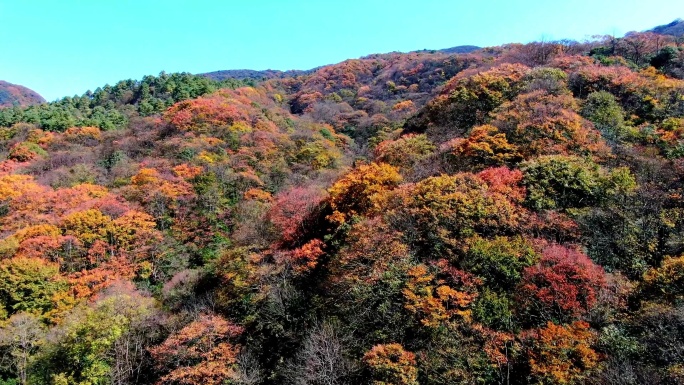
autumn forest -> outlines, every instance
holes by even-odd
[[[684,384],[684,36],[651,31],[579,41],[564,40],[504,45],[460,52],[424,51],[372,55],[306,71],[217,76],[174,73],[123,81],[52,102],[14,103],[0,109],[0,385],[204,384],[271,385],[606,384]]]

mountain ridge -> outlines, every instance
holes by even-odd
[[[282,79],[286,78],[312,74],[321,68],[340,63],[331,63],[331,64],[320,66],[306,70],[277,70],[269,69],[263,70],[241,69],[220,70],[196,74],[208,78],[215,81],[222,81],[227,79],[248,80],[259,80]],[[401,54],[420,53],[466,54],[476,51],[483,47],[471,45],[461,45],[442,49],[427,49],[405,52],[395,51],[387,54],[397,53]],[[361,60],[365,58],[385,54],[371,54],[361,57]]]
[[[24,86],[15,84],[0,80],[0,108],[5,107],[11,107],[17,105],[22,107],[37,104],[44,103],[46,100],[38,93]]]
[[[678,18],[668,24],[657,26],[648,31],[652,32],[665,35],[669,35],[677,37],[684,36],[684,19]]]

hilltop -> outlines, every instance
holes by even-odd
[[[441,53],[452,54],[461,54],[470,53],[478,50],[482,48],[481,47],[470,45],[459,45],[461,46],[456,46],[448,48],[436,50]],[[428,50],[422,50],[425,51],[430,51]]]
[[[20,85],[13,84],[0,80],[0,107],[22,106],[22,107],[46,102],[44,98],[34,91]]]
[[[227,79],[248,80],[253,80],[260,81],[272,79],[281,79],[306,75],[313,73],[324,66],[306,70],[289,70],[285,71],[275,70],[252,70],[248,69],[228,70],[222,70],[199,74],[199,76],[203,76],[216,81],[222,81]],[[481,48],[476,46],[468,45],[463,45],[444,49],[434,50],[422,50],[412,51],[415,53],[432,53],[455,54],[463,54],[473,52]],[[380,54],[369,55],[369,57],[380,55]],[[402,54],[398,52],[396,54]]]
[[[285,78],[308,74],[314,70],[305,71],[301,70],[278,71],[280,70],[256,70],[242,69],[240,70],[222,70],[200,74],[200,75],[216,81],[222,81],[227,79],[250,80],[259,80],[257,81],[272,79]]]
[[[684,19],[679,18],[668,24],[659,26],[657,26],[649,31],[665,35],[669,35],[678,37],[680,36],[684,36]]]

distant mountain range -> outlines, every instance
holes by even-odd
[[[684,36],[684,19],[679,18],[668,24],[659,26],[658,26],[650,30],[651,31],[659,34],[675,36],[679,37],[680,36]]]
[[[457,46],[449,48],[437,50],[426,50],[414,51],[417,52],[436,52],[448,54],[461,54],[470,53],[475,51],[481,49],[481,47],[470,45],[460,45],[462,46]]]
[[[28,106],[28,105],[44,103],[45,99],[35,91],[20,85],[16,85],[5,81],[0,80],[0,108],[5,107],[11,107],[16,105],[21,106]]]
[[[309,70],[290,70],[286,71],[274,70],[251,70],[247,69],[229,70],[222,70],[199,74],[216,81],[222,81],[228,79],[249,80],[259,80],[278,79],[310,74],[322,67],[317,67]],[[470,45],[463,45],[444,49],[436,50],[430,50],[426,49],[411,52],[426,52],[433,53],[456,54],[463,54],[472,52],[481,48],[481,47]]]
[[[286,71],[274,70],[260,70],[238,69],[236,70],[222,70],[206,73],[198,74],[216,81],[222,81],[228,79],[232,79],[245,80],[249,79],[256,80],[263,80],[276,78],[295,77],[293,76],[304,75],[312,72],[316,69],[308,70],[290,70]]]

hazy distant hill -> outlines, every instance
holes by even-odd
[[[28,105],[44,103],[45,99],[34,91],[23,86],[13,84],[0,80],[0,107],[8,107],[16,105],[23,106],[28,106]]]
[[[227,79],[250,80],[258,80],[281,79],[285,78],[311,74],[323,67],[319,67],[307,70],[290,70],[286,71],[274,70],[253,70],[247,69],[227,70],[223,70],[199,74],[215,81],[222,81]],[[456,54],[461,54],[470,53],[480,49],[481,47],[470,45],[463,45],[437,50],[430,50],[426,49],[412,52],[426,52],[433,53]]]
[[[451,54],[454,53],[470,53],[480,49],[481,47],[470,45],[463,45],[461,46],[457,46],[449,48],[439,50],[439,52]]]
[[[684,19],[679,18],[668,24],[659,26],[658,26],[649,31],[665,35],[678,36],[684,36]]]
[[[290,77],[307,74],[312,72],[315,70],[300,71],[302,70],[290,70],[286,71],[272,70],[261,70],[263,71],[244,69],[239,69],[237,70],[223,70],[200,74],[201,75],[216,81],[222,81],[228,79],[232,79],[247,80],[245,79],[260,80],[276,79]]]

